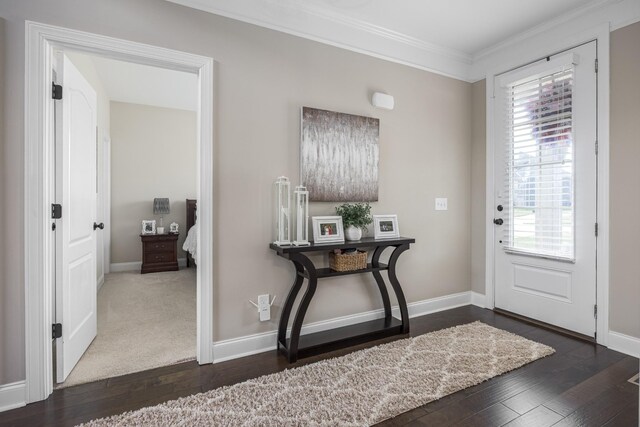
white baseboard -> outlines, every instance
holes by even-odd
[[[25,381],[20,381],[3,385],[0,385],[0,412],[25,406],[26,404],[26,388]]]
[[[470,291],[462,292],[420,301],[407,304],[410,318],[416,317],[455,308],[463,306],[469,305],[471,301]],[[400,317],[399,309],[396,305],[392,310],[395,317]]]
[[[97,286],[97,290],[99,291],[104,283],[104,274],[98,278]]]
[[[478,293],[473,291],[471,291],[471,304],[478,307],[482,308],[486,308],[486,296],[483,294]]]
[[[111,273],[118,272],[133,271],[138,270],[138,272],[141,268],[141,262],[125,262],[123,263],[114,263],[110,264],[110,271]]]
[[[620,333],[612,331],[609,331],[608,338],[608,348],[640,359],[640,338],[630,336]]]
[[[263,352],[276,350],[277,331],[270,331],[216,342],[212,344],[214,363],[217,363],[233,359]],[[407,304],[410,318],[446,310],[471,304],[472,297],[471,291],[459,293],[411,303]],[[372,320],[384,317],[384,309],[374,310],[312,323],[302,326],[301,335],[313,333]],[[396,305],[392,310],[394,317],[400,317],[399,309]]]
[[[123,263],[114,263],[110,264],[109,272],[114,272],[140,271],[142,263],[140,262],[125,262]],[[178,258],[178,263],[179,267],[186,267],[186,258]]]
[[[217,363],[255,354],[275,350],[277,333],[275,330],[270,332],[261,333],[225,340],[219,341],[212,343],[213,359],[213,363]]]

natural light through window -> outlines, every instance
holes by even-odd
[[[547,256],[574,259],[574,144],[572,132],[572,107],[573,67],[568,68],[545,76],[518,82],[508,87],[507,130],[507,191],[510,201],[505,217],[505,237],[506,249]]]

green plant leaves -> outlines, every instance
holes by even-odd
[[[336,214],[342,217],[344,227],[354,226],[366,230],[368,225],[372,223],[373,219],[371,215],[371,206],[367,203],[346,203],[336,207]]]

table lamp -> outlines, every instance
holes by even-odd
[[[157,234],[164,234],[163,219],[163,215],[166,215],[170,213],[170,205],[169,198],[154,198],[153,207],[153,211],[154,215],[160,215],[160,225],[157,229]]]

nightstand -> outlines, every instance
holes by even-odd
[[[174,271],[179,270],[177,259],[177,243],[179,234],[156,234],[154,235],[140,235],[142,243],[142,261],[141,274],[166,271]]]

